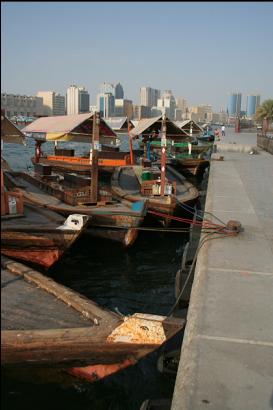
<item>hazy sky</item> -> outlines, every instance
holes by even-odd
[[[96,95],[101,82],[121,82],[125,91],[125,97],[139,103],[139,90],[141,86],[149,86],[163,90],[171,89],[175,97],[185,97],[191,105],[211,103],[215,111],[221,108],[227,109],[228,92],[238,91],[243,93],[242,109],[244,109],[246,94],[257,93],[261,94],[261,100],[273,97],[273,2],[95,2],[6,2],[1,2],[1,47],[2,59],[1,92],[34,95],[40,90],[54,90],[64,95],[70,84],[83,85],[90,91],[91,103],[95,105]]]

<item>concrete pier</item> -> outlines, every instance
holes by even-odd
[[[211,409],[216,410],[264,410],[273,408],[273,155],[259,149],[257,155],[244,152],[236,152],[235,145],[239,144],[256,146],[256,133],[247,133],[236,134],[228,128],[218,145],[233,143],[232,149],[221,151],[224,161],[211,161],[206,204],[205,210],[212,213],[223,221],[239,220],[245,230],[234,237],[223,237],[208,241],[202,246],[198,255],[184,339],[171,409],[178,410]]]

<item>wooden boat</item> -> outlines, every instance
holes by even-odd
[[[30,262],[43,267],[47,269],[57,262],[79,237],[83,231],[87,222],[88,218],[82,215],[70,215],[66,220],[55,212],[28,204],[24,204],[23,213],[14,213],[5,215],[1,215],[1,254],[15,258],[22,261]],[[8,200],[13,200],[16,208],[16,200],[12,192],[7,192]]]
[[[89,382],[96,381],[134,364],[148,354],[162,348],[175,335],[184,328],[185,320],[180,318],[162,316],[140,313],[136,313],[129,317],[120,315],[100,306],[91,300],[24,265],[3,256],[1,263],[1,292],[2,296],[1,313],[1,366],[5,374],[17,379],[21,377],[24,382],[29,381],[36,383],[44,382],[70,384],[74,384],[77,379]]]
[[[212,131],[210,132],[208,132],[208,133],[201,136],[197,136],[197,138],[199,141],[206,142],[210,142],[215,140],[215,137]]]
[[[52,169],[58,172],[77,172],[90,174],[92,168],[93,156],[95,165],[98,169],[101,176],[106,177],[113,171],[113,167],[126,165],[131,163],[130,153],[123,152],[119,152],[119,148],[117,135],[107,123],[100,117],[98,113],[93,114],[92,113],[64,116],[59,116],[40,118],[24,128],[23,132],[35,139],[36,143],[35,148],[35,157],[31,159],[34,165],[38,163],[52,166]],[[70,141],[88,143],[93,149],[84,156],[74,156],[74,149],[61,149],[55,145],[55,155],[47,155],[43,153],[41,147],[46,141],[55,141],[56,145],[60,141],[66,142]]]
[[[166,167],[166,188],[164,197],[160,195],[160,171],[158,167],[144,168],[140,166],[135,166],[121,167],[116,169],[112,177],[111,186],[112,193],[114,197],[125,199],[133,203],[141,200],[145,200],[147,204],[147,210],[173,215],[178,212],[181,213],[181,208],[180,204],[194,205],[199,197],[199,193],[197,189],[172,167],[168,164]],[[149,179],[145,181],[143,179],[143,171],[150,174]],[[167,219],[159,217],[159,220],[167,224]]]
[[[72,189],[62,186],[55,181],[45,180],[29,173],[19,172],[5,172],[6,184],[14,188],[23,195],[26,200],[32,203],[46,208],[65,216],[73,213],[91,216],[85,233],[121,243],[126,247],[131,246],[137,238],[138,232],[137,228],[142,224],[145,214],[145,201],[133,204],[124,200],[123,202],[104,201],[99,204],[92,204],[90,201],[90,187],[88,186]]]
[[[52,170],[61,173],[70,172],[74,172],[79,173],[85,175],[90,175],[92,167],[92,163],[89,156],[82,156],[80,157],[72,155],[65,155],[65,154],[75,150],[65,150],[55,149],[55,155],[49,155],[44,154],[40,157],[38,163],[44,165],[51,166]],[[122,152],[111,150],[98,151],[99,178],[110,178],[112,173],[117,166],[124,166],[130,164],[130,153],[126,152]],[[37,164],[37,160],[34,156],[31,160],[34,166]]]
[[[189,174],[198,177],[202,176],[205,170],[209,165],[210,164],[209,160],[202,158],[176,158],[176,163],[179,170],[186,175]]]

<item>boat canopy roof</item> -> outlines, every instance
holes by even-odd
[[[196,123],[195,121],[191,120],[186,120],[182,121],[175,121],[175,123],[178,127],[184,131],[190,136],[190,128],[192,128],[192,134],[201,134],[199,133],[203,132],[203,128]]]
[[[23,133],[36,139],[47,141],[64,141],[85,142],[89,143],[92,142],[93,124],[94,113],[87,113],[84,114],[44,117],[40,118],[28,125],[22,129]],[[112,143],[116,141],[117,135],[109,125],[100,117],[100,141],[106,143]]]
[[[134,138],[141,134],[144,137],[150,136],[154,130],[157,136],[155,139],[160,139],[158,136],[161,131],[162,125],[162,114],[161,116],[150,118],[140,120],[135,128],[131,130],[130,135],[133,139]],[[185,131],[181,129],[172,121],[166,117],[166,134],[167,139],[172,139],[177,141],[184,140],[188,139],[188,135]]]
[[[105,121],[113,130],[117,131],[126,129],[127,131],[128,126],[127,122],[128,122],[128,118],[126,117],[108,117],[110,118],[106,118]],[[129,122],[133,125],[132,123],[133,122],[129,120]]]
[[[137,126],[139,122],[139,120],[132,120],[130,121],[134,127],[138,127]]]
[[[25,140],[25,136],[24,135],[5,115],[1,113],[1,140],[6,143],[24,144]]]

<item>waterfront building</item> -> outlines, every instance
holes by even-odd
[[[4,109],[7,117],[10,118],[14,116],[38,117],[42,116],[44,115],[43,104],[43,98],[35,96],[19,95],[13,94],[1,93],[1,109]]]
[[[115,116],[118,117],[128,117],[130,120],[133,116],[133,103],[131,100],[123,99],[117,99],[116,97],[115,102]]]
[[[150,107],[157,106],[157,102],[160,97],[161,92],[159,91],[161,90],[150,88],[152,87],[141,87],[140,90],[140,105]]]
[[[249,95],[247,96],[246,111],[246,115],[248,118],[252,118],[255,114],[257,109],[260,104],[260,95]]]
[[[217,113],[212,113],[212,123],[221,124],[226,124],[228,121],[228,116],[226,112],[225,111],[221,111]]]
[[[238,116],[240,115],[241,107],[242,94],[240,93],[232,93],[229,95],[228,102],[228,115],[231,116]]]
[[[197,122],[211,122],[212,120],[212,106],[207,104],[202,104],[198,106],[194,106],[190,107],[190,109],[188,113],[188,118]]]
[[[75,85],[71,85],[67,90],[67,100],[66,105],[67,115],[71,115],[76,114],[85,113],[89,112],[89,104],[90,98],[89,94],[87,90],[85,90],[85,87],[79,87]]]
[[[122,85],[119,83],[115,85],[115,99],[123,99],[124,97],[124,91]]]
[[[40,91],[37,93],[37,97],[41,97],[43,99],[44,113],[45,116],[54,116],[65,115],[65,97],[58,94],[54,91]]]
[[[111,93],[99,93],[97,96],[97,107],[100,114],[103,118],[107,118],[111,117],[115,115],[115,98],[113,94]]]

